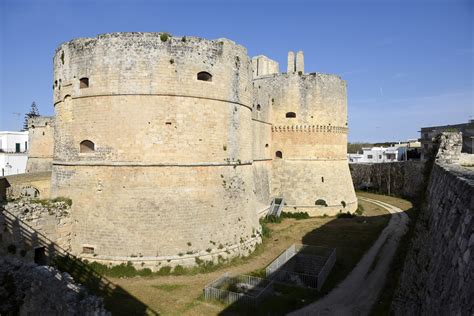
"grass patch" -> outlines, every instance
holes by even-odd
[[[186,286],[183,284],[160,284],[158,285],[152,285],[152,287],[158,289],[162,291],[168,292],[172,292],[182,288]]]

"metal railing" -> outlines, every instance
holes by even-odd
[[[204,290],[204,296],[206,300],[217,300],[229,305],[235,303],[244,304],[253,307],[258,307],[262,300],[273,293],[273,282],[265,279],[245,275],[231,276],[227,272],[219,278],[206,286]]]
[[[284,204],[284,198],[274,198],[268,211],[267,216],[273,215],[274,216],[279,217],[283,208]]]
[[[294,244],[286,250],[266,268],[266,277],[279,282],[304,287],[310,287],[320,290],[331,271],[336,261],[336,249],[323,247],[304,245],[298,245]]]

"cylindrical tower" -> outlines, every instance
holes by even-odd
[[[353,212],[358,207],[346,157],[347,149],[347,112],[346,89],[345,81],[334,75],[318,74],[306,74],[300,73],[282,74],[256,79],[254,84],[261,87],[264,94],[268,96],[272,105],[272,149],[274,153],[271,190],[274,197],[282,197],[286,200],[286,211],[304,211],[312,215],[333,215],[339,212]]]
[[[252,174],[251,67],[245,48],[225,39],[211,40],[189,37],[174,37],[161,33],[111,33],[92,38],[77,39],[63,44],[57,49],[54,59],[54,97],[56,117],[52,188],[52,196],[67,196],[73,200],[72,212],[75,222],[72,250],[76,253],[98,261],[119,263],[128,261],[155,269],[163,265],[194,265],[197,257],[206,260],[215,260],[247,253],[260,241]]]

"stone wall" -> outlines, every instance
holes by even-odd
[[[426,194],[426,204],[419,215],[415,228],[414,237],[411,243],[392,305],[392,309],[395,315],[472,315],[474,311],[474,266],[472,262],[474,250],[474,171],[460,165],[446,162],[458,161],[458,151],[459,137],[445,133],[441,138],[440,150],[432,170]]]
[[[388,194],[402,196],[412,198],[416,197],[420,194],[423,187],[423,175],[424,163],[420,161],[407,161],[405,162],[377,163],[371,164],[354,163],[349,165],[353,183],[355,188],[361,190],[369,189],[384,194]]]
[[[25,199],[20,199],[6,204],[0,208],[0,254],[8,254],[13,255],[31,262],[35,260],[35,249],[39,248],[43,248],[45,264],[50,256],[49,251],[53,251],[53,247],[57,246],[65,251],[71,251],[72,227],[72,220],[69,205],[63,201],[54,202],[46,200],[41,201]]]
[[[4,196],[9,199],[15,199],[27,196],[33,198],[47,199],[50,197],[51,185],[51,172],[39,172],[35,173],[27,173],[4,177],[0,184],[0,190],[5,190],[0,193],[0,201],[3,195]]]

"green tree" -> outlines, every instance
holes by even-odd
[[[25,118],[22,131],[23,130],[24,131],[28,130],[28,121],[30,118],[40,116],[38,108],[35,102],[33,101],[29,112],[25,114]]]

